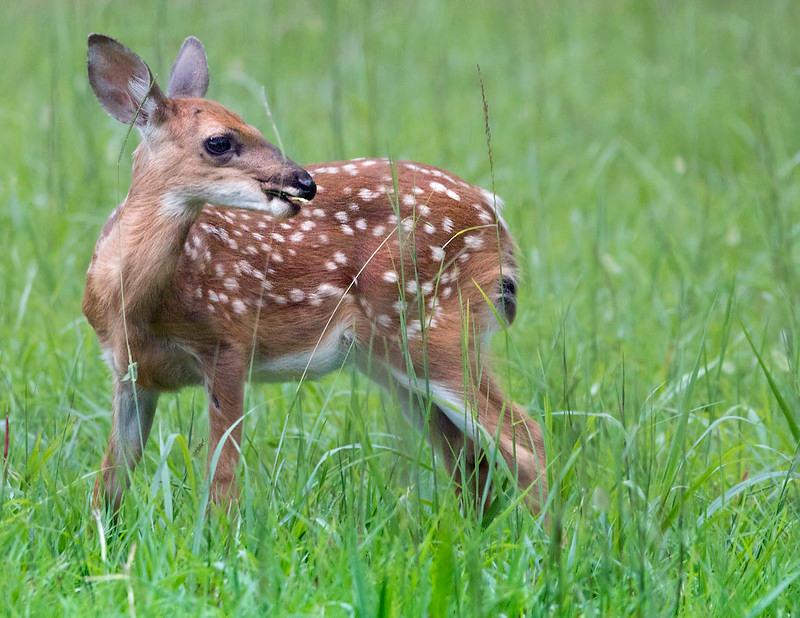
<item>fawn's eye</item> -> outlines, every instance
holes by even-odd
[[[224,154],[231,149],[231,142],[229,138],[225,136],[214,136],[205,140],[204,145],[205,148],[208,153],[216,156]]]

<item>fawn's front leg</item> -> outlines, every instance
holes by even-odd
[[[140,459],[151,429],[157,405],[159,392],[145,389],[130,380],[122,380],[115,375],[111,434],[101,467],[102,477],[98,476],[95,484],[92,504],[94,508],[100,508],[103,503],[118,511],[123,494],[129,484],[129,474]]]
[[[211,482],[210,493],[212,500],[223,505],[235,499],[238,493],[235,476],[235,469],[239,459],[242,430],[241,420],[243,413],[244,384],[246,375],[246,364],[239,355],[231,350],[218,350],[213,359],[208,373],[207,387],[209,418],[209,439],[207,461],[207,474],[213,474]],[[215,468],[212,470],[213,460],[219,444],[224,440]],[[224,436],[233,425],[230,434]]]

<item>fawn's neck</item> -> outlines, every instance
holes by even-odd
[[[128,322],[149,324],[154,314],[163,301],[163,296],[174,277],[178,261],[190,228],[202,209],[202,203],[190,202],[160,183],[157,178],[145,176],[138,179],[135,171],[130,193],[119,209],[115,220],[110,220],[97,247],[87,280],[84,311],[97,332],[112,330],[119,317],[123,299]]]

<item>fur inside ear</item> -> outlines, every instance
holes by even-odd
[[[206,92],[209,84],[209,73],[206,54],[201,41],[195,37],[189,36],[184,41],[171,69],[167,89],[167,98],[203,98]]]
[[[156,119],[159,109],[164,103],[166,99],[155,81],[149,68],[141,58],[116,40],[101,34],[93,34],[89,36],[87,57],[89,82],[100,104],[112,117],[125,124],[133,123],[141,130]]]

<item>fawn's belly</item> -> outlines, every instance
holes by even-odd
[[[276,350],[275,354],[259,355],[254,359],[252,377],[253,381],[264,382],[277,382],[302,379],[315,379],[321,377],[342,366],[346,359],[348,351],[352,343],[352,328],[344,323],[332,328],[331,332],[319,339],[315,345],[307,348],[281,351]]]

